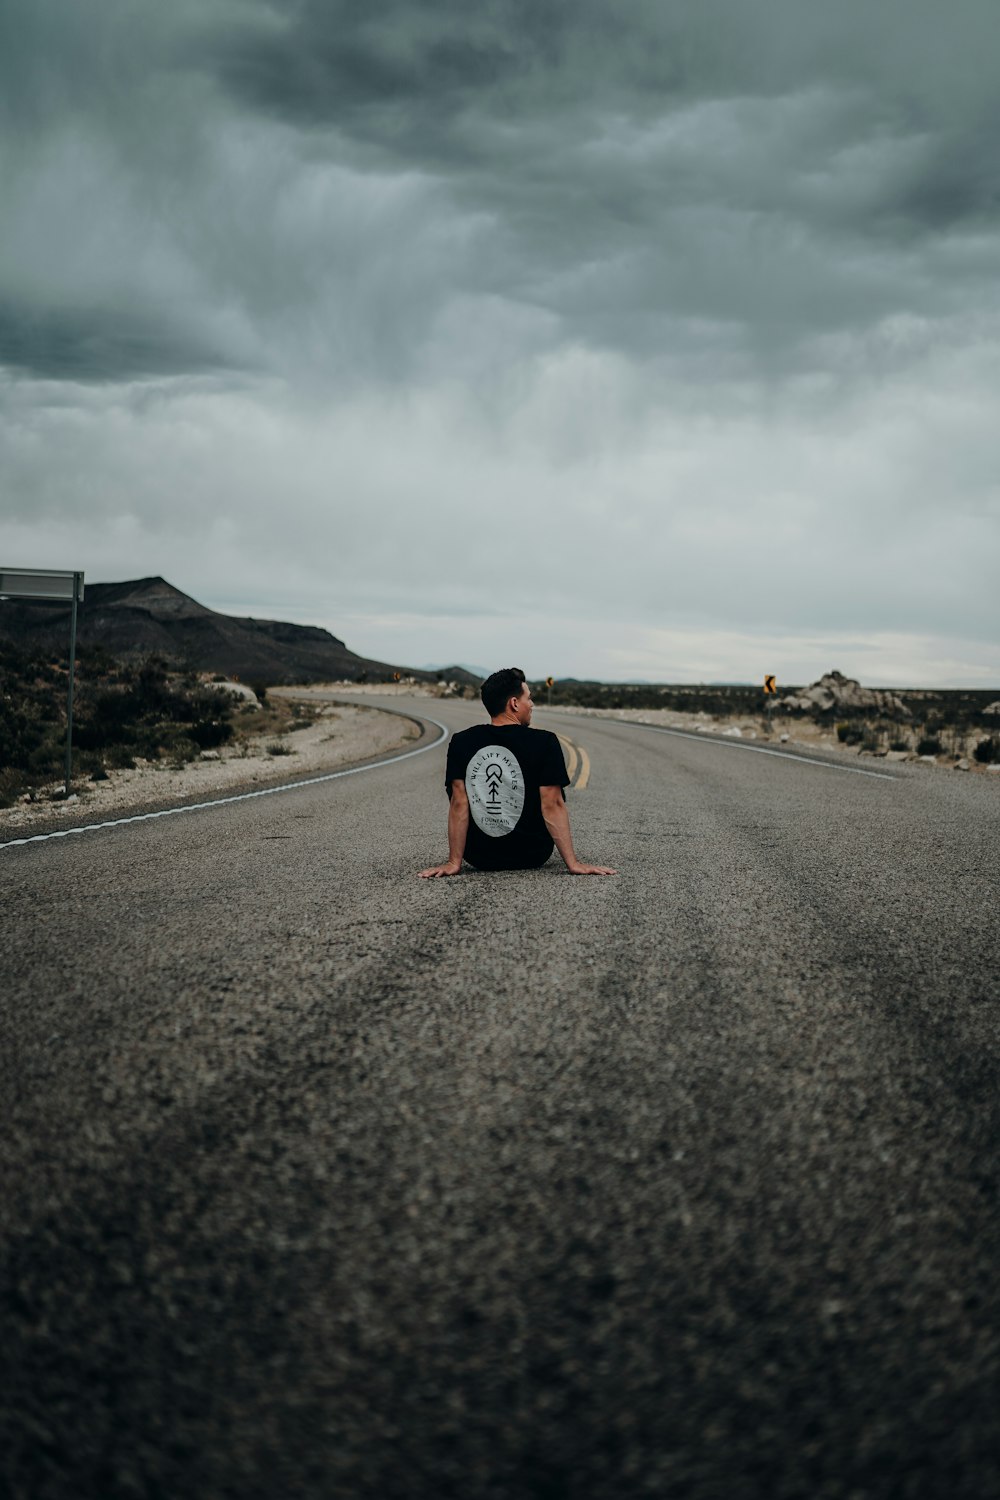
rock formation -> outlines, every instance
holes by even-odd
[[[879,712],[909,718],[911,712],[899,697],[888,691],[862,688],[858,681],[847,677],[835,670],[828,673],[800,693],[782,698],[781,705],[784,709],[826,713],[834,710]]]

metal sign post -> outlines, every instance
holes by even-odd
[[[83,571],[43,570],[16,568],[0,569],[0,599],[19,599],[50,602],[71,602],[71,612],[65,768],[65,794],[69,796],[72,774],[72,726],[75,678],[75,662],[78,604],[84,599],[84,575]]]
[[[772,731],[772,699],[777,690],[776,687],[776,677],[772,674],[766,674],[764,680],[764,690],[767,718],[767,729],[769,738]]]

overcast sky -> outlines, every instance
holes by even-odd
[[[1000,685],[1000,108],[997,0],[425,0],[3,0],[0,15],[0,564],[84,568],[91,582],[160,575],[215,609],[324,624],[360,653],[412,664],[460,661],[611,679],[808,681],[834,666],[868,683]]]

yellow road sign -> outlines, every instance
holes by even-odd
[[[548,676],[545,683],[546,687],[550,688],[554,686],[555,680],[553,676]]]
[[[765,694],[776,694],[776,680],[774,675],[765,675],[764,682],[764,690]]]

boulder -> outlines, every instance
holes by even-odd
[[[1000,699],[984,707],[982,711],[984,715],[991,716],[1000,717]]]
[[[240,700],[252,708],[260,708],[260,702],[255,692],[245,684],[232,680],[213,680],[206,683],[213,691],[220,691]]]
[[[828,712],[834,710],[867,710],[910,718],[910,711],[899,697],[887,691],[862,688],[857,680],[846,678],[840,671],[832,670],[800,693],[781,698],[782,708],[815,712]]]

